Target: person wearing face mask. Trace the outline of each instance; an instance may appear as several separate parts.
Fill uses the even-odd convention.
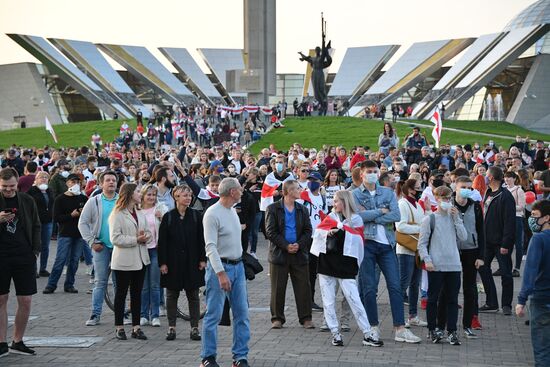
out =
[[[518,300],[515,311],[517,316],[524,316],[524,311],[528,298],[530,301],[530,319],[531,337],[536,367],[550,366],[550,351],[548,347],[548,341],[550,337],[550,330],[547,321],[550,317],[550,310],[548,306],[550,302],[550,200],[542,200],[533,203],[529,226],[533,234],[528,249],[521,290],[518,296]]]
[[[451,345],[460,345],[456,326],[458,314],[458,295],[460,288],[460,276],[462,268],[458,247],[458,243],[467,239],[467,232],[457,208],[452,205],[452,190],[446,186],[440,186],[434,192],[438,205],[437,211],[424,218],[421,224],[418,246],[419,257],[425,262],[425,267],[428,272],[428,279],[429,287],[428,292],[427,317],[429,333],[429,337],[433,343],[437,343],[443,339],[443,330],[437,327],[437,319],[438,299],[445,303],[447,310],[446,328],[448,333],[447,340]],[[443,291],[447,298],[440,298],[440,294]]]
[[[58,171],[52,176],[49,182],[49,187],[52,193],[55,198],[61,194],[67,191],[67,187],[66,180],[70,173],[71,168],[70,164],[67,160],[63,158],[57,162]]]
[[[238,177],[238,173],[236,172],[236,168],[231,162],[227,167],[228,174],[227,177],[237,178]]]
[[[43,171],[36,174],[34,183],[27,193],[34,199],[37,207],[41,225],[41,245],[39,271],[36,276],[47,277],[51,274],[46,270],[49,253],[49,249],[53,223],[53,216],[52,218],[54,198],[51,191],[48,187],[49,174]]]
[[[260,211],[266,211],[267,207],[274,202],[279,201],[282,197],[282,184],[286,181],[295,179],[293,173],[286,171],[285,162],[286,159],[284,155],[280,154],[275,158],[274,165],[274,170],[266,176],[262,190],[260,206]]]
[[[358,280],[360,297],[368,316],[369,321],[373,327],[373,337],[379,341],[380,335],[377,301],[376,299],[377,287],[376,265],[378,265],[385,278],[389,294],[394,329],[395,333],[394,340],[399,342],[420,343],[421,339],[405,328],[403,297],[400,286],[399,275],[399,266],[394,250],[396,243],[393,224],[400,220],[400,212],[396,197],[393,190],[377,185],[379,170],[377,163],[370,160],[361,163],[361,174],[363,182],[360,187],[352,192],[359,210],[357,214],[362,218],[364,224],[365,254],[359,270]]]
[[[501,168],[492,166],[487,171],[487,177],[489,184],[483,203],[485,216],[486,249],[485,253],[484,266],[479,269],[480,274],[486,294],[486,304],[479,309],[480,312],[497,312],[499,308],[495,283],[491,271],[491,264],[496,256],[501,271],[502,287],[502,313],[507,316],[511,315],[511,307],[513,295],[513,285],[511,252],[514,246],[516,231],[516,204],[512,195],[507,189],[502,186],[504,175]]]
[[[480,328],[481,326],[477,317],[477,286],[476,282],[477,270],[484,264],[485,242],[485,232],[483,214],[481,206],[474,198],[474,192],[471,179],[467,176],[461,176],[456,179],[456,189],[453,198],[453,204],[458,210],[467,233],[467,238],[464,240],[459,240],[458,245],[462,267],[462,282],[464,299],[463,316],[463,327],[465,337],[471,339],[477,338],[477,335],[472,331],[473,327]],[[447,317],[447,311],[444,302],[439,302],[438,313],[438,329],[443,330]],[[445,299],[446,294],[442,293],[439,300]]]
[[[94,179],[94,173],[98,165],[97,157],[93,156],[89,156],[86,161],[87,168],[82,171],[82,175],[83,174],[86,181],[88,181]]]
[[[76,270],[78,270],[79,260],[83,250],[82,246],[86,245],[78,228],[78,221],[82,210],[87,200],[86,196],[81,193],[81,181],[79,175],[72,174],[67,177],[67,184],[68,188],[66,192],[55,199],[53,209],[53,215],[54,219],[59,225],[56,258],[46,286],[42,293],[47,294],[51,294],[56,290],[58,281],[62,274],[64,266],[68,262],[67,272],[64,287],[65,293],[78,293],[74,286]]]

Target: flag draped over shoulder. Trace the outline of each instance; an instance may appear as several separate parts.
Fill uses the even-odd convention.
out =
[[[435,125],[432,131],[432,136],[434,139],[436,148],[439,148],[439,145],[441,136],[442,126],[441,115],[440,110],[438,106],[436,106],[430,119],[431,122]]]
[[[317,257],[321,253],[326,253],[326,241],[330,230],[336,228],[345,231],[344,250],[342,255],[356,258],[359,266],[360,266],[363,259],[364,253],[363,221],[358,215],[354,214],[351,219],[351,221],[345,220],[341,222],[336,213],[332,212],[324,218],[320,224],[316,228],[313,236],[313,240],[310,252]]]
[[[288,180],[294,179],[294,176],[291,174],[286,178],[282,181],[276,178],[273,172],[267,175],[262,187],[261,195],[260,208],[261,211],[265,211],[269,205],[274,202],[273,198],[274,194],[282,183]]]
[[[58,144],[58,140],[52,125],[47,117],[45,117],[45,125],[46,129],[52,136],[56,144],[57,142]]]

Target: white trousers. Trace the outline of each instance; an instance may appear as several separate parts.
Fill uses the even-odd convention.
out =
[[[356,281],[355,279],[342,279],[319,274],[319,283],[322,297],[324,317],[327,325],[331,332],[335,333],[339,331],[338,319],[336,313],[336,296],[337,284],[339,284],[343,294],[349,305],[359,327],[362,330],[363,334],[368,334],[371,329],[365,309],[360,299]]]

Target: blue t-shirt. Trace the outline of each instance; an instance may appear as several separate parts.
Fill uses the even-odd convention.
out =
[[[283,205],[285,213],[285,239],[291,244],[296,243],[297,239],[296,226],[296,213],[295,208],[292,212],[287,210],[286,206]]]
[[[109,228],[109,224],[108,219],[115,205],[118,196],[113,197],[113,199],[108,199],[101,193],[102,210],[101,227],[100,232],[98,238],[103,244],[109,248],[114,248],[110,240]]]

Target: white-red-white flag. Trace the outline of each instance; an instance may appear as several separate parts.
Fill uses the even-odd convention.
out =
[[[434,138],[435,142],[435,148],[439,148],[440,139],[441,135],[442,127],[441,115],[440,110],[438,106],[436,106],[430,119],[431,122],[435,125],[432,131],[432,137]]]
[[[273,198],[274,194],[278,189],[282,183],[288,180],[294,179],[294,176],[291,174],[285,179],[282,181],[276,178],[273,172],[266,176],[266,178],[262,186],[260,205],[260,210],[265,211],[269,205],[274,202]]]
[[[45,125],[46,129],[52,136],[56,144],[57,142],[58,144],[58,140],[54,130],[53,127],[49,121],[49,120],[46,116],[45,119]]]

